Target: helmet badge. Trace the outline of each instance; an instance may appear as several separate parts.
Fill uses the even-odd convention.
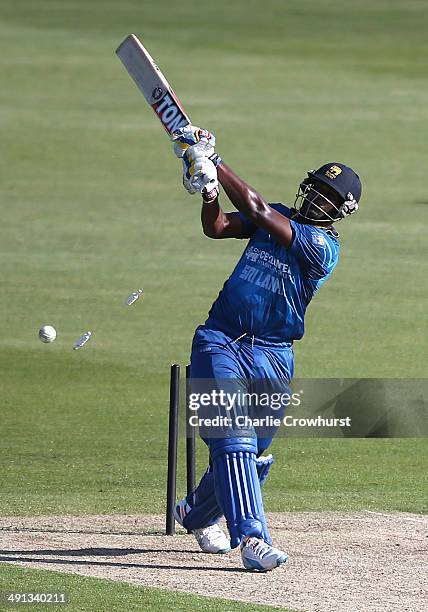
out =
[[[329,179],[333,180],[337,178],[342,172],[342,170],[339,166],[335,165],[332,166],[326,170],[325,174]]]

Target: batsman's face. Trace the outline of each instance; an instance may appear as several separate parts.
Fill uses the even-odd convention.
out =
[[[300,214],[307,220],[320,221],[333,221],[337,218],[338,212],[343,202],[341,197],[329,186],[319,181],[314,180],[309,184],[302,188],[302,185],[296,200],[301,198],[301,204],[299,210]]]
[[[309,190],[308,199],[314,202],[318,206],[327,212],[332,213],[342,205],[342,199],[330,186],[323,183],[314,181],[313,187]]]

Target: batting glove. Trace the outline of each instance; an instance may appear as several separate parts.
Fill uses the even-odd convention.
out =
[[[194,160],[188,160],[186,154],[183,158],[183,184],[185,188],[190,194],[201,193],[205,201],[209,202],[214,200],[218,195],[219,191],[218,186],[217,171],[215,166],[208,158],[201,156]]]
[[[359,207],[359,206],[352,193],[348,192],[345,202],[343,203],[340,209],[340,213],[342,218],[343,218],[352,214],[353,214],[358,211]]]
[[[171,139],[174,144],[174,153],[178,158],[182,158],[185,152],[191,147],[195,145],[199,145],[201,151],[206,151],[206,156],[208,157],[214,153],[215,141],[215,136],[207,130],[191,125],[186,126],[178,129],[172,134]]]

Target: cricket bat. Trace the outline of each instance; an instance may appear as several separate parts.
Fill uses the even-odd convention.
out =
[[[170,135],[179,128],[190,124],[191,122],[181,103],[163,74],[141,42],[135,35],[131,33],[117,48],[116,53],[151,107],[161,122],[166,131]]]

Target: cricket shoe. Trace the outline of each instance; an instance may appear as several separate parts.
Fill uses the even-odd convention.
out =
[[[201,550],[206,553],[217,554],[223,554],[231,551],[230,542],[221,529],[217,524],[215,524],[210,526],[192,530],[191,532],[195,537]],[[183,526],[183,522],[185,517],[191,508],[184,498],[174,507],[174,515],[177,522]]]
[[[253,537],[246,537],[241,544],[241,554],[244,567],[249,570],[261,572],[269,571],[285,563],[288,559],[288,555],[284,552],[271,546],[261,539]]]
[[[217,523],[204,528],[196,529],[192,531],[202,551],[207,553],[216,554],[223,554],[231,551],[230,542]]]

